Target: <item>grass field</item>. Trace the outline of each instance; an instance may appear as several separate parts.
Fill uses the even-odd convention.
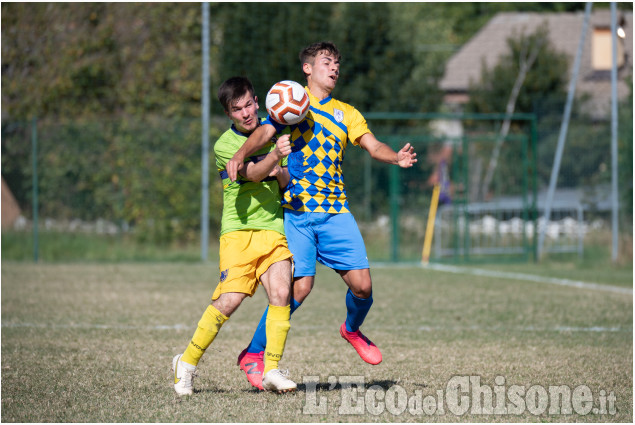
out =
[[[299,384],[298,392],[281,396],[253,391],[235,363],[237,354],[246,346],[266,302],[262,288],[228,321],[201,363],[193,397],[179,399],[172,390],[170,365],[172,356],[185,348],[218,278],[216,263],[81,264],[33,264],[2,261],[2,422],[633,422],[633,294],[431,270],[414,267],[373,267],[374,305],[362,329],[382,349],[384,360],[378,367],[364,364],[337,332],[345,316],[344,285],[333,271],[320,267],[314,291],[294,316],[282,365]],[[572,278],[632,289],[632,268],[612,273],[554,270],[543,275]],[[575,395],[571,414],[545,398],[555,386]],[[452,385],[467,382],[471,378],[471,387],[460,387],[458,406]],[[488,394],[494,394],[495,413],[487,413]],[[352,379],[358,386],[344,384]]]

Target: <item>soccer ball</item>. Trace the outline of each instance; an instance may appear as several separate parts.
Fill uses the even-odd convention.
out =
[[[267,94],[266,99],[266,109],[271,118],[277,122],[284,125],[289,125],[296,124],[305,118],[308,112],[310,103],[308,95],[305,90],[299,83],[288,80],[284,80],[273,85]]]

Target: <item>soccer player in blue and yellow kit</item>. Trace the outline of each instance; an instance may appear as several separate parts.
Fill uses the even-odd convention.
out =
[[[291,312],[297,309],[312,289],[316,270],[316,260],[338,272],[348,287],[345,301],[347,312],[346,319],[340,328],[340,335],[351,344],[363,360],[371,364],[379,364],[383,358],[379,349],[359,330],[372,304],[372,284],[364,241],[348,206],[341,165],[348,142],[364,149],[376,160],[406,168],[411,167],[417,160],[413,147],[407,144],[397,152],[375,138],[368,128],[364,117],[352,106],[333,98],[331,94],[339,78],[340,54],[334,43],[320,42],[304,48],[300,54],[301,66],[307,80],[306,90],[310,98],[310,109],[305,119],[297,124],[290,126],[292,151],[288,158],[290,181],[284,190],[283,199],[285,231],[295,264]],[[243,166],[244,159],[286,128],[268,117],[264,124],[255,131],[227,164],[228,175],[232,181]],[[257,387],[261,384],[262,352],[267,340],[262,319],[252,341],[239,357],[239,364],[252,384]]]
[[[223,182],[223,208],[220,243],[220,281],[212,296],[212,301],[205,311],[191,340],[183,354],[178,354],[173,358],[174,388],[178,395],[191,395],[193,391],[193,379],[199,360],[213,341],[224,323],[247,296],[252,296],[261,282],[270,300],[265,321],[266,344],[264,359],[264,371],[261,388],[279,393],[296,390],[297,385],[278,370],[278,363],[282,357],[289,328],[290,304],[292,273],[291,255],[284,234],[283,217],[279,187],[287,184],[289,177],[283,159],[291,152],[288,134],[279,137],[275,143],[267,143],[245,161],[238,179],[229,180],[225,165],[253,131],[261,125],[257,114],[258,104],[251,81],[242,77],[233,77],[224,82],[219,88],[218,97],[233,125],[218,140],[214,146],[217,167]]]

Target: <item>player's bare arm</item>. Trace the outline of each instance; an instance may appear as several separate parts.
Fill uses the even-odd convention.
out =
[[[288,134],[282,136],[277,140],[275,149],[274,149],[262,160],[256,163],[252,162],[247,162],[239,172],[242,176],[251,181],[260,181],[269,176],[275,176],[283,171],[278,164],[281,159],[291,153],[290,137]]]
[[[275,134],[275,128],[267,123],[258,127],[249,137],[238,151],[234,155],[227,164],[226,168],[229,177],[232,182],[236,180],[239,170],[242,169],[245,158],[264,146]]]
[[[278,181],[279,186],[281,189],[285,188],[288,184],[290,180],[290,175],[288,171],[288,167],[283,167],[277,166],[278,168],[277,174],[275,175]]]
[[[408,143],[400,150],[396,152],[389,146],[384,143],[377,140],[372,133],[365,133],[359,140],[361,147],[367,151],[373,159],[386,163],[397,165],[403,168],[408,168],[413,166],[417,162],[416,155],[417,155],[412,146]]]
[[[272,170],[268,176],[276,176],[279,186],[281,190],[286,187],[290,180],[290,175],[287,166],[282,166],[277,164]],[[285,156],[290,155],[291,151],[290,135],[284,135],[280,137],[276,143],[277,149]]]

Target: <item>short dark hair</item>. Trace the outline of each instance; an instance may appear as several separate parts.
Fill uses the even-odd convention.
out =
[[[218,90],[218,98],[225,111],[229,112],[233,102],[235,102],[248,93],[253,97],[256,94],[253,86],[249,79],[245,77],[236,76],[228,79],[222,83]]]
[[[299,55],[301,66],[302,67],[304,63],[312,62],[315,58],[320,52],[325,51],[334,56],[339,62],[341,59],[341,55],[338,49],[334,43],[326,41],[322,41],[320,42],[314,43],[302,49]]]

